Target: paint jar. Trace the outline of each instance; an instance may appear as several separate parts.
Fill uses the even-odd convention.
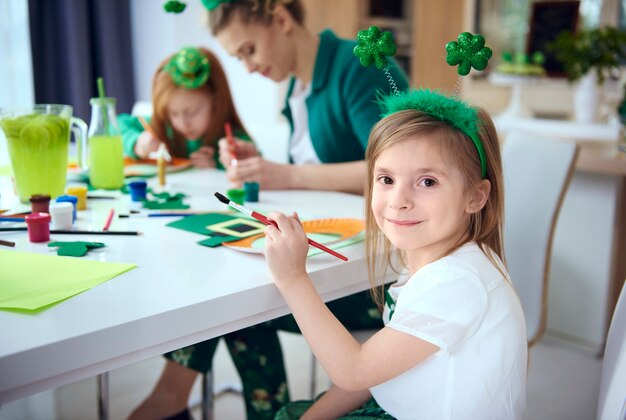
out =
[[[58,230],[66,230],[72,227],[74,207],[71,202],[55,202],[50,204],[50,213],[52,221],[52,228]]]
[[[27,227],[29,239],[29,241],[34,243],[43,242],[48,242],[50,239],[50,222],[51,218],[48,213],[37,212],[25,216],[25,222],[27,223]]]
[[[31,213],[49,213],[50,195],[44,194],[37,194],[31,196],[29,200],[31,204]]]
[[[76,219],[76,215],[77,205],[78,200],[77,197],[70,195],[65,195],[58,197],[55,202],[70,202],[73,206],[73,210],[72,219],[73,223]]]
[[[258,202],[259,200],[259,184],[256,182],[245,182],[244,185],[244,198],[245,202]]]
[[[146,181],[133,181],[128,184],[131,196],[131,200],[137,202],[146,200],[147,190],[147,185]]]
[[[243,206],[244,202],[245,193],[243,189],[230,189],[226,191],[226,193],[227,197],[232,201]]]
[[[77,210],[87,210],[87,188],[84,186],[71,186],[66,188],[66,194],[69,195],[77,197]]]

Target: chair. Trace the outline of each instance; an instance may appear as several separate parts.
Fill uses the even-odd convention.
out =
[[[608,334],[602,367],[597,415],[597,420],[622,420],[626,419],[626,287],[622,287],[621,293],[613,315]]]
[[[504,247],[510,277],[519,295],[526,319],[529,347],[540,340],[546,328],[548,280],[553,236],[562,202],[572,176],[578,152],[577,144],[571,142],[540,138],[534,135],[521,132],[512,132],[507,137],[503,150],[503,164],[505,192]]]

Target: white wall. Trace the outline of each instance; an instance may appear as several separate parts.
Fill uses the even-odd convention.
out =
[[[251,75],[239,61],[227,55],[210,33],[205,23],[206,15],[205,10],[200,1],[189,1],[183,14],[168,14],[162,8],[163,1],[147,0],[131,0],[132,45],[134,58],[134,73],[137,100],[149,101],[152,77],[157,66],[165,57],[185,46],[204,46],[215,52],[225,69],[235,104],[244,124],[260,147],[265,157],[271,160],[282,162],[286,161],[286,148],[288,133],[288,128],[280,112],[285,94],[285,83],[277,84],[258,75]]]

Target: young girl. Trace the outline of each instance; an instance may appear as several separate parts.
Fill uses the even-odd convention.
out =
[[[152,90],[154,112],[150,122],[151,130],[146,130],[138,118],[125,114],[118,117],[122,134],[125,155],[134,158],[144,159],[157,150],[161,141],[166,144],[170,153],[178,157],[188,157],[195,166],[222,168],[217,151],[217,143],[219,139],[225,137],[224,126],[226,122],[230,123],[234,133],[240,138],[249,139],[236,112],[224,72],[215,55],[205,48],[186,47],[165,59],[159,66],[154,76]]]
[[[397,106],[372,129],[367,150],[368,170],[366,193],[367,250],[371,278],[387,269],[391,261],[401,262],[400,277],[384,297],[384,328],[363,344],[359,344],[327,309],[307,275],[305,265],[308,244],[299,217],[273,213],[269,216],[278,224],[267,228],[266,256],[273,279],[289,306],[304,336],[335,385],[316,401],[291,403],[279,412],[278,418],[334,418],[341,417],[447,419],[519,419],[524,408],[527,351],[525,323],[520,303],[506,273],[502,246],[503,184],[499,145],[493,124],[488,115],[453,99],[428,91],[409,91],[395,102]]]

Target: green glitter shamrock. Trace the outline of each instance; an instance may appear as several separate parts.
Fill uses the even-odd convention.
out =
[[[359,58],[360,62],[363,66],[368,67],[374,63],[379,70],[383,70],[388,66],[388,62],[385,56],[393,56],[397,49],[391,32],[387,31],[383,32],[376,26],[372,26],[366,30],[359,30],[357,37],[357,44],[353,50],[354,54]]]
[[[203,85],[208,80],[210,73],[210,63],[208,57],[204,55],[201,51],[196,48],[191,47],[187,47],[182,49],[176,54],[171,59],[164,69],[169,74],[176,85],[191,89],[195,89]]]
[[[220,4],[225,3],[230,3],[234,1],[235,0],[202,0],[202,2],[206,9],[210,10],[211,11],[218,7]]]
[[[185,10],[186,6],[186,4],[179,1],[174,0],[170,0],[165,3],[163,7],[166,12],[170,13],[174,13],[176,14],[181,13]]]
[[[485,38],[481,35],[474,35],[468,32],[463,32],[458,37],[458,41],[452,41],[447,43],[445,47],[447,52],[446,60],[449,65],[454,66],[458,64],[457,73],[462,76],[468,75],[472,67],[478,70],[484,70],[488,62],[492,55],[492,50],[485,46]]]

